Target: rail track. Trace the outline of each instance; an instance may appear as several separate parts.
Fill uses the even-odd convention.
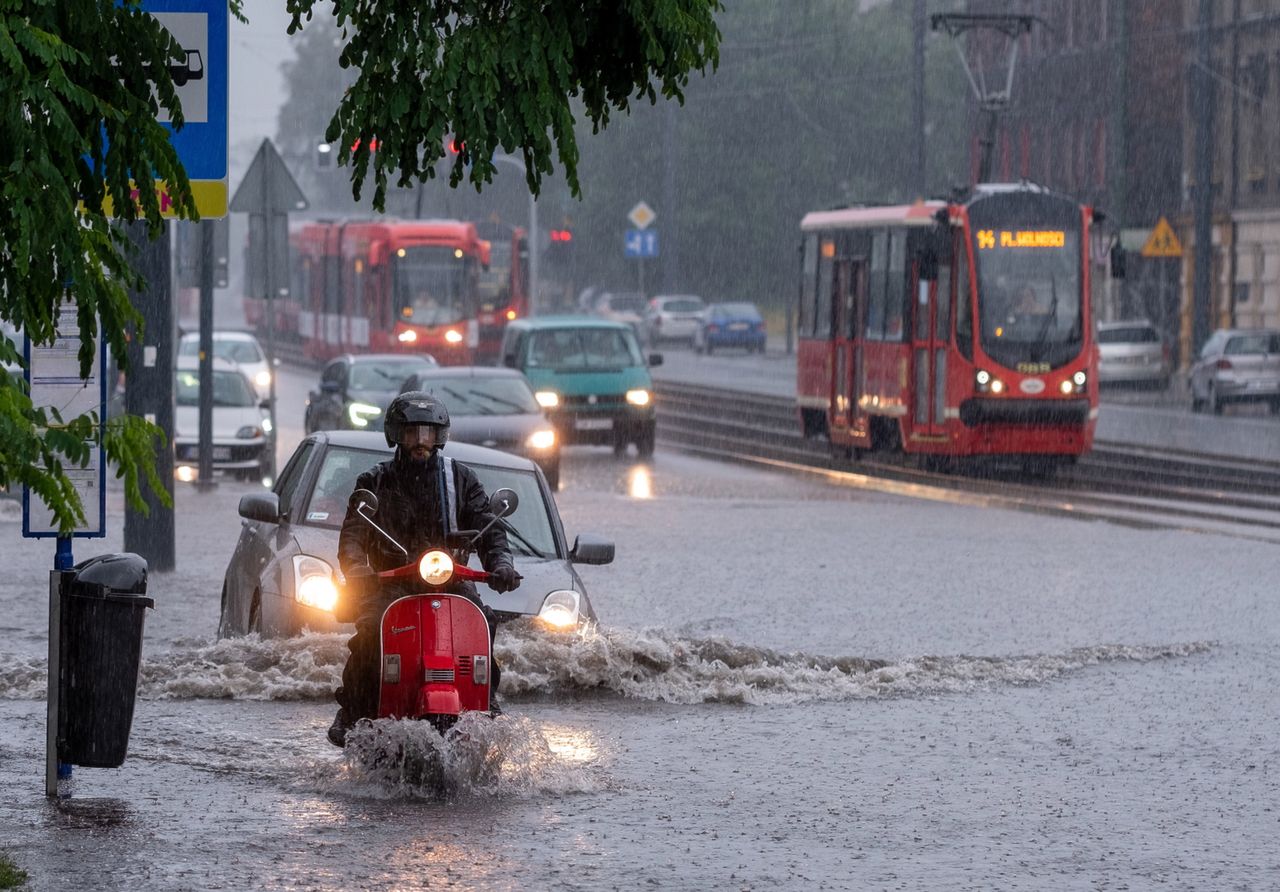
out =
[[[793,400],[776,396],[668,381],[656,382],[659,438],[666,446],[714,458],[762,464],[794,471],[826,475],[838,483],[951,501],[965,500],[1065,515],[1102,519],[1141,527],[1186,529],[1280,543],[1280,464],[1224,460],[1219,457],[1141,449],[1122,444],[1098,442],[1092,452],[1048,479],[1039,479],[1019,469],[971,462],[940,472],[904,456],[870,456],[854,461],[834,457],[826,440],[805,439],[798,429]]]

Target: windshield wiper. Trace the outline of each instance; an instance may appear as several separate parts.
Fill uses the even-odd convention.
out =
[[[1058,295],[1056,289],[1056,276],[1051,276],[1051,300],[1049,310],[1034,343],[1037,347],[1044,348],[1048,346],[1047,339],[1050,331],[1056,327],[1058,307]],[[1037,351],[1036,361],[1043,360],[1044,350]]]
[[[551,557],[543,553],[533,545],[504,518],[499,518],[499,525],[503,527],[505,531],[516,538],[528,551],[530,555],[545,559]]]
[[[468,390],[467,393],[473,396],[484,398],[501,405],[507,406],[519,413],[527,413],[527,410],[517,402],[496,396],[482,391]]]

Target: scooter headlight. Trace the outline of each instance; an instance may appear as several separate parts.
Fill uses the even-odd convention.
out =
[[[451,557],[443,551],[433,550],[424,554],[419,563],[419,572],[422,579],[432,585],[442,585],[448,582],[454,572],[454,563]]]
[[[546,597],[537,618],[545,624],[555,629],[562,630],[571,628],[577,624],[579,616],[580,596],[576,591],[568,590],[560,590],[552,592]]]
[[[300,603],[323,611],[332,611],[337,605],[338,593],[331,566],[325,561],[317,557],[306,555],[295,555],[293,558],[295,599]]]

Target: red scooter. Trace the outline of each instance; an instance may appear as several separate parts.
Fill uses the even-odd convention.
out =
[[[406,565],[376,573],[377,584],[416,589],[413,593],[396,598],[384,610],[381,620],[381,682],[378,718],[428,720],[443,737],[464,712],[490,713],[493,669],[489,623],[481,609],[467,597],[451,592],[461,581],[486,582],[489,574],[469,568],[465,563],[473,546],[492,524],[512,514],[518,506],[518,495],[505,487],[494,492],[488,505],[495,518],[484,530],[452,532],[443,547],[430,548],[414,561],[403,547],[372,519],[378,504],[377,496],[367,490],[356,491],[357,513],[399,551],[405,553]]]

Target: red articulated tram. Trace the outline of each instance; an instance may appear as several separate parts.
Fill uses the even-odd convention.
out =
[[[836,455],[855,456],[866,450],[901,451],[934,460],[975,456],[1009,456],[1038,471],[1073,461],[1092,447],[1098,407],[1097,356],[1092,333],[1088,249],[1093,210],[1033,184],[979,185],[966,200],[811,212],[804,217],[797,382],[798,411],[805,436],[828,438]]]
[[[398,352],[431,354],[443,365],[473,364],[481,359],[487,343],[495,350],[506,321],[526,312],[522,269],[509,264],[501,270],[490,269],[492,243],[479,237],[474,223],[454,220],[394,220],[310,221],[290,232],[291,268],[289,295],[275,302],[274,325],[281,340],[295,342],[306,357],[321,361],[343,353]],[[260,328],[266,323],[261,300],[246,299],[247,322]],[[519,259],[523,251],[523,229],[512,233],[512,249],[499,251],[500,257]]]

